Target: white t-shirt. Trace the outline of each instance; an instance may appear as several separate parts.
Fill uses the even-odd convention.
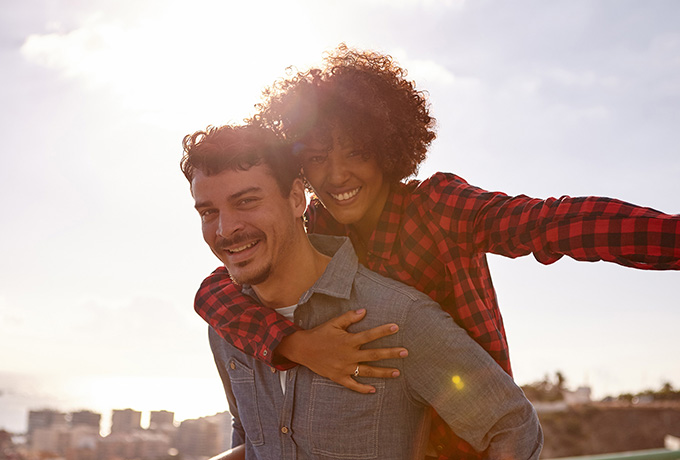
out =
[[[276,311],[287,319],[293,321],[294,317],[294,313],[298,306],[297,304],[290,306],[276,309]],[[285,384],[286,380],[287,371],[280,371],[280,382],[283,393],[285,394],[286,388]]]

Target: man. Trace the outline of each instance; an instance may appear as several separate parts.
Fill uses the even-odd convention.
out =
[[[405,285],[373,273],[360,265],[351,243],[346,238],[315,236],[308,238],[302,218],[306,207],[303,181],[295,175],[298,169],[287,149],[269,131],[252,126],[226,127],[203,130],[185,138],[182,169],[190,183],[206,242],[228,270],[231,277],[267,308],[276,308],[306,330],[366,305],[365,319],[349,328],[354,332],[389,323],[394,333],[370,343],[371,348],[407,346],[410,357],[386,363],[399,371],[401,378],[385,380],[363,377],[358,365],[353,376],[373,386],[373,394],[358,394],[301,366],[282,372],[246,354],[222,339],[211,329],[211,346],[226,392],[234,422],[233,444],[246,459],[328,458],[377,459],[423,459],[426,453],[432,407],[460,437],[489,459],[537,459],[542,445],[542,434],[535,411],[508,374],[429,297]]]

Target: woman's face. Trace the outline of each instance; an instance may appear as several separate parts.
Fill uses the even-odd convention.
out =
[[[342,224],[353,225],[366,237],[375,229],[389,192],[389,184],[385,181],[383,172],[374,157],[364,155],[353,147],[351,143],[334,133],[332,147],[314,142],[308,143],[300,153],[304,174],[316,195],[335,219]]]

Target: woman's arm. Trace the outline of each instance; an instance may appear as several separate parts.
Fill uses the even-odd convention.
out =
[[[230,278],[226,268],[220,267],[204,280],[195,298],[195,310],[219,335],[237,348],[250,355],[280,369],[288,369],[296,364],[301,364],[317,373],[353,390],[363,393],[374,392],[373,386],[358,383],[351,376],[359,362],[369,362],[404,357],[406,352],[405,348],[394,348],[361,350],[361,346],[376,339],[397,332],[391,323],[356,334],[346,332],[347,327],[363,318],[365,311],[349,312],[308,331],[302,330],[270,308],[259,305],[251,298],[243,294]],[[362,375],[383,378],[398,377],[398,371],[393,368],[384,368],[362,364]]]
[[[499,192],[489,192],[470,185],[460,178],[450,174],[438,173],[428,181],[430,187],[428,207],[435,224],[446,228],[459,239],[464,235],[462,243],[472,252],[489,252],[512,257],[533,254],[540,263],[550,264],[565,255],[581,261],[607,261],[634,268],[663,270],[680,269],[680,215],[670,215],[614,199],[602,197],[569,197],[537,199],[522,195],[511,197]]]

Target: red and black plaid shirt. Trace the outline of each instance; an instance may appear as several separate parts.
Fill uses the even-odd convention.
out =
[[[603,260],[641,269],[680,269],[680,215],[672,216],[612,199],[599,197],[534,199],[524,196],[511,197],[499,192],[489,192],[472,186],[453,174],[437,173],[425,181],[400,184],[391,191],[376,229],[365,247],[367,254],[364,263],[369,269],[417,288],[437,302],[511,375],[511,370],[504,328],[486,259],[485,252],[515,257],[531,254],[540,262],[548,265],[567,255],[577,260],[590,261]],[[196,296],[195,309],[219,334],[245,352],[273,365],[273,351],[284,337],[296,331],[296,327],[273,310],[256,304],[232,283],[225,268],[221,266],[203,282]],[[436,417],[430,439],[442,458],[478,458],[469,445],[455,436],[444,422]],[[338,224],[320,204],[312,202],[307,212],[309,232],[332,234],[348,234],[356,245],[359,241],[349,228]],[[279,369],[289,368],[292,364],[278,364]]]

